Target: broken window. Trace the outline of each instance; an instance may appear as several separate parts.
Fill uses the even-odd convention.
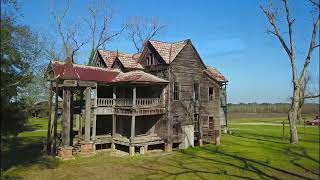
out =
[[[180,89],[179,84],[178,82],[174,82],[173,93],[174,91],[174,100],[179,100],[179,99],[180,91],[179,93]]]
[[[179,122],[179,116],[173,116],[173,134],[177,135],[182,132],[180,120]]]
[[[200,91],[199,87],[199,83],[194,83],[193,86],[193,99],[195,100],[199,100],[199,89]]]
[[[209,87],[208,93],[209,101],[213,101],[214,97],[214,92],[213,87]]]
[[[150,53],[147,57],[147,65],[154,65],[154,57],[152,53]]]

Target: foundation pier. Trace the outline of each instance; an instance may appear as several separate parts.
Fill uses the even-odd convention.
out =
[[[134,156],[135,154],[135,147],[133,146],[129,146],[129,154],[130,156]]]

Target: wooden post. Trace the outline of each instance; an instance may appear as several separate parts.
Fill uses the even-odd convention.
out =
[[[95,106],[93,107],[97,107],[97,103],[98,99],[97,101],[98,98],[97,91],[98,93],[97,89],[97,85],[95,88]]]
[[[136,105],[136,86],[134,86],[133,89],[133,104],[132,102],[134,108]]]
[[[90,142],[90,119],[91,103],[91,88],[89,87],[87,87],[85,91],[86,95],[85,93],[85,117],[86,115],[85,120],[85,140],[86,142]]]
[[[63,89],[63,111],[62,128],[62,146],[66,147],[69,146],[70,146],[70,106],[71,94],[69,89]]]
[[[116,103],[116,87],[113,87],[113,107],[115,107]]]
[[[50,81],[49,89],[49,93],[48,97],[49,97],[48,101],[49,109],[48,126],[47,133],[47,153],[50,154],[51,152],[51,121],[52,105],[52,100],[53,96],[52,89],[52,81]]]
[[[95,113],[93,117],[93,122],[92,135],[92,140],[95,140],[96,138],[96,120],[97,116]]]
[[[78,130],[79,128],[79,123],[80,115],[79,114],[75,114],[75,118],[76,116],[75,121],[76,119],[75,124],[75,129]]]
[[[133,114],[131,122],[131,140],[132,142],[135,136],[135,117]]]
[[[57,127],[58,111],[58,81],[56,81],[56,86],[55,101],[54,119],[53,126],[54,130],[53,141],[53,150],[54,151],[52,151],[55,155],[57,151]]]
[[[73,120],[73,91],[70,91],[70,133],[69,131],[70,135],[70,144],[72,147],[73,143],[73,123],[74,125]]]
[[[116,116],[114,113],[112,116],[113,120],[112,118],[112,137],[115,138],[116,132]]]

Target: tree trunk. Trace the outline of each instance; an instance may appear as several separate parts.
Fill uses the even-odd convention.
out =
[[[290,143],[293,144],[297,144],[299,142],[298,139],[298,133],[297,129],[296,124],[298,118],[299,102],[299,88],[297,88],[295,87],[294,89],[292,101],[292,104],[289,111],[288,116],[289,123],[290,127]]]

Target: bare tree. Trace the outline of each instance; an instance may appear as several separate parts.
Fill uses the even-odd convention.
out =
[[[115,31],[111,31],[111,26],[113,17],[113,13],[112,9],[108,8],[108,4],[104,1],[98,1],[103,4],[98,4],[98,2],[94,3],[91,3],[88,7],[88,11],[90,15],[90,19],[84,18],[84,20],[88,26],[91,32],[91,50],[89,58],[88,65],[92,64],[94,54],[96,50],[104,46],[122,33],[126,26],[124,24],[120,29],[120,30]]]
[[[151,39],[160,33],[164,30],[166,26],[160,23],[158,18],[156,17],[150,18],[152,19],[148,19],[141,17],[130,17],[127,22],[128,39],[131,40],[137,52],[141,52],[142,51],[143,43],[146,41]]]
[[[308,52],[300,75],[298,76],[296,61],[295,48],[293,36],[293,28],[292,26],[295,20],[291,18],[291,13],[289,7],[288,0],[282,0],[286,17],[286,23],[288,28],[288,32],[289,45],[285,40],[284,36],[281,33],[278,26],[276,21],[279,18],[278,9],[274,8],[271,0],[269,0],[269,4],[268,7],[261,5],[260,6],[264,13],[267,17],[270,24],[273,30],[268,30],[268,32],[275,36],[280,42],[282,46],[286,52],[290,60],[291,66],[292,76],[293,92],[291,104],[288,114],[288,119],[290,126],[290,141],[293,145],[299,142],[298,138],[298,134],[296,124],[298,117],[298,113],[301,99],[304,95],[303,90],[306,84],[306,78],[312,54],[314,49],[320,45],[315,45],[315,40],[319,25],[320,17],[318,13],[316,19],[313,23],[313,27],[312,28],[310,44],[308,48]],[[319,2],[316,0],[308,0],[314,6],[317,11],[319,11]]]
[[[53,10],[52,15],[57,26],[58,33],[62,41],[64,53],[65,57],[71,57],[71,58],[74,63],[74,56],[77,51],[84,45],[87,43],[87,40],[81,41],[81,43],[78,37],[77,38],[78,34],[79,25],[76,24],[68,26],[69,27],[64,27],[64,21],[70,8],[70,0],[66,0],[66,6],[63,10],[61,14],[59,15],[54,11]],[[53,55],[57,55],[52,50],[51,53],[47,53]]]

